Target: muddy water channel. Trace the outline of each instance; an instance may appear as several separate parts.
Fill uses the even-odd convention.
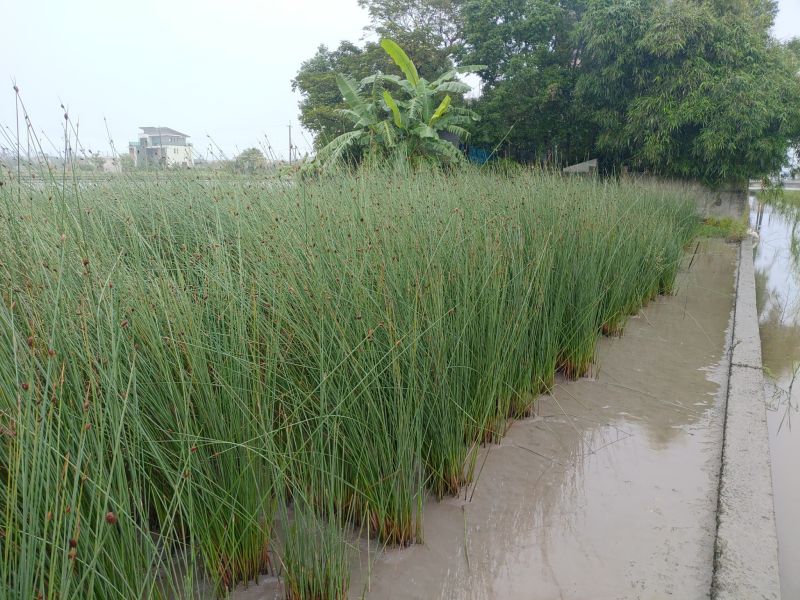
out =
[[[485,448],[478,461],[479,481],[458,498],[429,502],[424,511],[424,543],[404,549],[371,550],[363,540],[356,541],[349,597],[374,599],[525,600],[565,598],[707,598],[711,584],[722,432],[722,408],[727,374],[726,351],[733,300],[737,247],[718,241],[700,241],[694,254],[687,257],[674,297],[659,298],[628,322],[623,337],[600,340],[595,371],[590,378],[557,384],[551,395],[539,399],[536,416],[514,424],[501,444]],[[249,600],[281,597],[275,582],[265,582],[234,596]]]
[[[755,253],[756,283],[763,363],[767,374],[766,385],[776,520],[779,542],[779,556],[782,594],[784,598],[800,598],[800,470],[797,466],[797,459],[800,454],[800,415],[797,410],[800,399],[800,382],[794,384],[800,365],[800,193],[786,196],[798,198],[795,205],[790,201],[761,204],[751,197],[751,220],[759,230],[760,238]]]

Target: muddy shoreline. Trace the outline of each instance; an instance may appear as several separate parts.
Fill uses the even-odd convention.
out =
[[[535,417],[515,423],[500,444],[484,448],[478,462],[481,473],[476,484],[456,498],[427,502],[424,513],[424,543],[404,549],[377,550],[362,539],[354,540],[350,598],[445,599],[503,599],[708,597],[711,587],[722,440],[722,417],[728,369],[727,334],[733,306],[737,247],[713,240],[702,240],[690,269],[688,256],[674,296],[659,298],[629,321],[622,337],[601,339],[593,377],[571,382],[559,381],[550,395],[539,398]],[[279,582],[269,580],[234,593],[234,598],[246,600],[282,598]]]

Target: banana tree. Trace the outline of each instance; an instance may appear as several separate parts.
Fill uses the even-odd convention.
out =
[[[465,160],[463,156],[453,144],[441,137],[441,132],[447,132],[465,141],[469,138],[469,125],[479,120],[479,116],[469,108],[454,105],[451,93],[460,95],[469,91],[470,86],[458,80],[458,74],[473,72],[483,67],[468,66],[450,69],[432,82],[420,77],[413,62],[396,42],[385,38],[380,45],[402,72],[403,76],[378,73],[364,79],[358,84],[349,77],[337,75],[337,83],[348,108],[339,112],[353,123],[354,129],[337,137],[321,150],[318,157],[323,164],[329,165],[356,151],[386,156],[400,154],[412,159],[423,158],[447,163]],[[368,96],[362,95],[366,90],[370,92]]]

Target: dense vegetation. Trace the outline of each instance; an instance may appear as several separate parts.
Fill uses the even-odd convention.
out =
[[[336,74],[337,85],[348,107],[337,111],[350,120],[352,129],[341,134],[325,145],[317,155],[318,162],[325,166],[338,166],[343,160],[360,161],[367,157],[371,160],[409,160],[414,164],[425,161],[441,165],[461,162],[465,159],[455,144],[442,138],[446,133],[466,141],[471,133],[467,128],[479,119],[476,113],[467,108],[453,105],[451,93],[460,94],[469,90],[470,86],[457,79],[457,74],[474,71],[477,67],[464,67],[446,71],[431,81],[420,76],[415,64],[398,44],[389,38],[381,40],[381,46],[402,73],[403,77],[379,72],[363,79],[358,85],[350,76]],[[362,95],[358,88],[368,88],[370,93]]]
[[[453,65],[482,64],[480,98],[468,102],[483,119],[472,127],[472,144],[520,161],[561,165],[598,157],[604,170],[618,172],[624,167],[674,177],[695,179],[711,185],[776,172],[786,160],[786,148],[800,145],[800,59],[797,40],[782,45],[769,36],[777,5],[773,0],[467,0],[361,0],[371,16],[374,33],[397,40],[429,78]],[[345,41],[336,50],[321,47],[315,56],[303,64],[293,84],[302,94],[301,123],[316,134],[320,147],[345,130],[346,124],[336,117],[335,108],[344,106],[335,82],[335,72],[362,78],[378,70],[399,75],[399,70],[380,56],[380,48],[370,41],[362,48]]]
[[[619,333],[627,317],[659,293],[670,293],[684,248],[698,226],[693,205],[681,191],[631,182],[616,183],[521,172],[512,176],[468,170],[456,172],[357,172],[308,183],[203,177],[177,173],[99,182],[17,184],[4,175],[0,189],[0,585],[12,598],[117,598],[190,597],[226,589],[267,572],[282,573],[289,599],[344,598],[349,567],[345,539],[358,532],[387,544],[407,545],[420,539],[423,498],[453,494],[473,478],[477,446],[500,439],[510,419],[525,414],[558,371],[575,378],[590,368],[599,332]]]

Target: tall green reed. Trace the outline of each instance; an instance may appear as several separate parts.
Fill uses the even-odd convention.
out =
[[[197,596],[208,579],[220,594],[264,574],[282,574],[289,598],[341,598],[346,594],[348,529],[398,546],[421,541],[424,497],[453,495],[473,480],[478,446],[500,440],[512,419],[525,416],[559,371],[571,378],[590,369],[599,333],[620,333],[626,318],[656,294],[671,292],[683,252],[697,225],[692,201],[670,187],[569,178],[530,171],[514,173],[410,171],[395,167],[342,173],[317,181],[234,179],[198,172],[122,176],[91,182],[24,184],[7,178],[0,190],[4,212],[0,227],[0,276],[4,281],[0,314],[0,545],[1,582],[19,596],[110,598]]]

